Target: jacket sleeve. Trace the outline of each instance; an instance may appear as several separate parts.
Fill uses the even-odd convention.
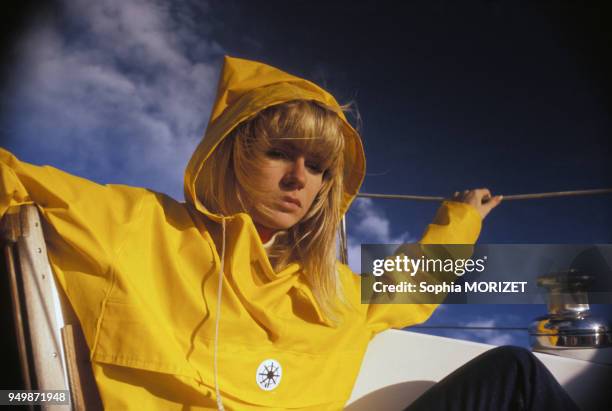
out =
[[[474,244],[480,233],[482,222],[481,216],[473,206],[459,202],[445,201],[437,212],[433,222],[426,229],[419,243],[423,245],[430,244]],[[419,303],[417,293],[413,303],[406,301],[412,297],[404,295],[400,303],[389,302],[380,304],[368,304],[366,323],[373,333],[377,333],[389,328],[402,328],[421,323],[427,320],[440,303]],[[443,300],[442,295],[439,302]],[[428,273],[418,273],[426,275]]]
[[[0,148],[0,216],[15,210],[15,206],[26,204],[36,204],[41,213],[48,255],[56,278],[72,304],[83,326],[86,336],[92,336],[101,304],[112,283],[112,270],[113,260],[130,226],[129,222],[137,215],[140,200],[147,190],[121,186],[103,186],[47,166],[41,167],[22,162],[5,150]]]

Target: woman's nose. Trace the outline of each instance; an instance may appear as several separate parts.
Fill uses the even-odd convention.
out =
[[[283,179],[284,185],[291,189],[301,189],[305,186],[307,177],[306,167],[305,163],[305,159],[302,155],[294,159],[289,165],[289,167]]]

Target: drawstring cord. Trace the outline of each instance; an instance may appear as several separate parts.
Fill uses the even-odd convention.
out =
[[[224,272],[225,248],[225,219],[222,219],[222,246],[220,260],[219,279],[218,288],[217,309],[215,325],[214,352],[214,380],[217,405],[218,411],[225,411],[223,404],[218,381],[218,349],[219,331],[221,312],[222,292]]]

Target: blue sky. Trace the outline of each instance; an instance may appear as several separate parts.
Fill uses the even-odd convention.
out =
[[[297,2],[289,9],[284,2],[109,0],[100,1],[66,0],[35,16],[16,44],[15,58],[10,60],[2,98],[2,144],[27,162],[49,164],[102,183],[120,183],[148,187],[182,199],[182,174],[188,158],[205,130],[223,54],[263,61],[312,80],[331,90],[342,102],[355,101],[359,109],[369,168],[363,192],[447,195],[457,190],[484,186],[503,194],[611,187],[610,168],[610,84],[602,28],[604,14],[567,6],[532,6],[502,2],[414,2],[400,7],[394,2]],[[480,242],[495,243],[612,243],[612,200],[611,196],[505,203],[486,220]],[[417,239],[435,213],[435,203],[359,200],[348,214],[351,254],[354,261],[360,242],[401,242]],[[522,327],[546,310],[541,306],[442,306],[427,324],[433,326]],[[476,332],[454,329],[430,332],[497,344],[528,344],[525,332],[484,330]]]

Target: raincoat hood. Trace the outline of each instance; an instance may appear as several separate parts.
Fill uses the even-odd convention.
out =
[[[344,193],[341,211],[345,213],[358,192],[365,174],[365,155],[359,135],[347,120],[340,106],[333,96],[315,84],[262,63],[226,56],[220,77],[217,94],[205,135],[193,153],[185,172],[184,188],[186,201],[192,204],[200,211],[216,219],[220,217],[211,214],[200,200],[196,188],[196,183],[205,162],[220,143],[241,123],[252,118],[267,107],[295,100],[309,100],[319,102],[336,113],[343,120],[345,141],[344,162]]]

